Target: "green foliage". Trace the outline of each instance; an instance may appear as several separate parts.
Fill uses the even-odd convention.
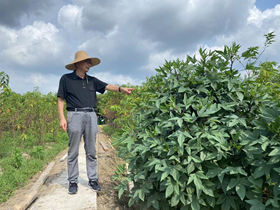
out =
[[[223,51],[213,51],[199,50],[201,60],[188,56],[186,61],[166,61],[165,65],[157,70],[157,75],[147,79],[146,86],[150,96],[148,101],[142,104],[140,111],[136,115],[131,126],[125,127],[123,134],[115,143],[118,147],[120,156],[129,164],[130,172],[118,188],[120,196],[127,189],[126,185],[129,180],[135,183],[130,195],[129,206],[136,202],[142,205],[141,210],[147,208],[168,210],[187,209],[199,210],[218,209],[228,210],[279,209],[280,191],[280,112],[279,103],[274,98],[268,87],[260,84],[257,77],[250,77],[242,79],[237,69],[233,68],[234,62],[239,61],[242,57],[250,61],[247,68],[256,71],[260,68],[254,66],[251,61],[258,58],[257,48],[251,48],[240,56],[238,53],[241,46],[234,43],[231,47],[225,46]],[[267,45],[273,42],[270,34]]]
[[[130,96],[124,94],[112,92],[108,92],[103,95],[99,94],[98,97],[98,110],[97,108],[98,115],[103,117],[107,119],[108,126],[113,129],[116,130],[123,128],[130,125],[132,120],[132,117],[142,102],[148,99],[145,94],[146,89],[145,85],[139,86],[133,86],[128,84],[126,85],[122,85],[122,87],[130,87],[135,89]]]
[[[19,168],[21,167],[23,160],[22,153],[20,149],[19,148],[15,148],[14,150],[13,157],[14,163],[14,167],[18,169]]]
[[[3,173],[0,178],[0,203],[5,201],[11,196],[12,196],[14,191],[19,188],[24,186],[33,175],[42,170],[45,165],[50,161],[63,149],[67,148],[68,142],[68,138],[64,131],[60,131],[58,134],[59,141],[54,143],[49,147],[48,145],[40,146],[35,146],[31,148],[24,147],[24,149],[20,148],[16,148],[12,154],[11,153],[13,146],[13,141],[9,146],[9,142],[12,138],[10,132],[6,132],[4,136],[8,138],[2,141],[6,145],[5,149],[7,150],[5,154],[1,157],[0,161],[0,165]],[[30,159],[26,159],[21,156],[23,152],[32,156]],[[32,139],[30,136],[29,138],[30,142]]]
[[[259,73],[260,67],[256,66],[255,66],[258,60],[262,54],[263,54],[267,47],[268,47],[274,42],[275,42],[274,38],[275,36],[274,32],[267,33],[269,34],[264,35],[266,39],[264,43],[264,47],[261,53],[259,53],[259,47],[257,46],[253,47],[249,47],[247,51],[243,52],[241,57],[247,62],[245,66],[241,61],[239,56],[237,58],[247,72],[248,77],[256,75]]]
[[[31,153],[32,157],[34,157],[40,159],[44,159],[45,154],[44,156],[44,150],[42,146],[34,146],[32,152]]]
[[[113,137],[117,135],[117,130],[114,128],[107,125],[106,126],[102,126],[102,128],[105,134]]]
[[[0,164],[2,173],[0,180],[0,203],[6,201],[13,193],[17,189],[22,186],[36,173],[42,169],[44,165],[54,158],[59,152],[67,147],[68,141],[67,133],[59,129],[59,118],[57,110],[57,97],[55,94],[51,93],[44,95],[39,92],[38,88],[35,88],[33,92],[28,92],[24,94],[19,94],[12,92],[8,86],[9,80],[9,76],[2,71],[0,74]]]
[[[1,73],[0,71],[0,105],[2,104],[9,94],[10,93],[9,82],[9,77],[6,73],[2,71]]]

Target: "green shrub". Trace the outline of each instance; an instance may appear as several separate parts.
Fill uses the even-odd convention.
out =
[[[241,45],[233,44],[232,48],[225,46],[224,51],[207,52],[200,48],[200,60],[188,56],[186,61],[180,61],[166,62],[164,66],[157,69],[158,74],[148,79],[146,84],[150,93],[153,97],[149,102],[143,105],[142,110],[136,115],[134,124],[125,130],[122,136],[115,142],[118,146],[120,156],[129,163],[129,170],[132,172],[122,179],[122,185],[118,186],[120,196],[127,189],[127,181],[134,181],[134,187],[130,196],[129,206],[136,202],[142,204],[142,209],[150,208],[167,210],[178,209],[209,210],[207,209],[230,210],[279,209],[280,191],[280,116],[280,109],[277,101],[272,100],[272,96],[268,95],[266,87],[257,83],[255,77],[242,79],[238,71],[233,68],[233,63],[241,58],[237,55]],[[245,60],[257,57],[250,49],[241,55]],[[245,68],[255,71],[259,69],[252,63],[248,63]]]

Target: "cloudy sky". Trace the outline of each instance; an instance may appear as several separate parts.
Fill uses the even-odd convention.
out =
[[[265,40],[263,35],[275,30],[276,42],[262,55],[262,60],[268,59],[280,62],[280,0],[122,0],[118,1],[108,0],[6,0],[0,0],[0,55],[1,71],[5,71],[10,77],[10,86],[14,92],[23,93],[33,90],[36,85],[42,93],[57,92],[59,80],[62,75],[71,72],[63,67],[74,60],[74,55],[78,50],[85,50],[90,56],[101,58],[101,64],[90,69],[90,74],[110,84],[124,84],[128,83],[138,85],[145,81],[147,76],[155,75],[155,69],[164,64],[165,60],[185,59],[186,55],[194,55],[200,47],[211,49],[219,49],[226,45],[230,45],[234,41],[242,45],[242,49],[252,46],[262,46]]]

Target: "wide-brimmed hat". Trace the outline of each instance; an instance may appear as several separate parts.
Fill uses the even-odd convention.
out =
[[[71,63],[66,65],[65,68],[69,70],[75,70],[76,68],[75,63],[85,60],[90,59],[91,61],[91,67],[97,65],[101,63],[99,62],[101,62],[99,58],[91,57],[89,57],[87,53],[83,51],[78,51],[75,55],[75,60]]]

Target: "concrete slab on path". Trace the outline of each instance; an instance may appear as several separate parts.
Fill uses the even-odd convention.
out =
[[[79,172],[80,172],[78,188],[78,193],[74,195],[68,194],[68,182],[67,178],[68,178],[67,170],[63,171],[64,172],[49,185],[50,191],[45,195],[40,196],[35,202],[29,209],[32,210],[89,210],[89,209],[93,210],[97,210],[97,193],[92,191],[88,186],[88,181],[86,169],[86,158],[85,154],[83,141],[81,141],[79,152]]]

